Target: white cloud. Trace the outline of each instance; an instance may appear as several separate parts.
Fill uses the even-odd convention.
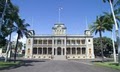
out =
[[[16,33],[12,35],[12,41],[16,41],[17,40],[17,36],[18,36]],[[26,42],[26,37],[25,36],[18,41],[22,42],[24,45]]]
[[[19,40],[21,42],[25,44],[26,42],[26,37],[25,36]]]

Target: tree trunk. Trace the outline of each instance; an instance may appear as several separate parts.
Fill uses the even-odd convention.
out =
[[[7,46],[6,54],[5,61],[6,63],[8,59],[8,55],[10,48],[11,39],[11,35],[10,33],[9,40]]]
[[[116,64],[117,59],[116,61],[116,53],[114,41],[113,34],[111,31],[112,38],[113,50],[114,61]]]
[[[99,31],[100,39],[100,46],[101,50],[102,62],[104,62],[104,57],[103,50],[102,39],[102,33],[103,32]]]
[[[14,64],[16,62],[16,58],[17,48],[19,37],[19,32],[18,34],[16,44],[14,54]]]
[[[118,60],[120,66],[120,39],[119,34],[118,27],[116,19],[114,12],[113,6],[111,0],[109,0],[110,5],[112,14],[113,16],[114,21],[115,25],[116,33],[116,39],[118,47]]]

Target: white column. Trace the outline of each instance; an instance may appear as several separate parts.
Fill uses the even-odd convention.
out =
[[[65,56],[66,54],[66,48],[67,50],[66,45],[66,39],[64,39],[64,46],[65,44],[64,52]]]
[[[60,39],[61,41],[60,45],[63,45],[62,42],[63,44],[62,39]]]
[[[48,44],[48,40],[50,39],[47,39],[47,46]]]
[[[82,54],[82,47],[80,48],[81,50],[81,56]]]
[[[37,56],[38,54],[38,46],[37,48]]]
[[[61,48],[61,55],[63,55],[63,48]]]
[[[55,50],[55,55],[57,55],[57,48],[55,48],[56,52]]]
[[[42,48],[42,56],[43,54],[43,46]]]
[[[48,54],[48,46],[47,48],[47,56]]]
[[[52,40],[52,55],[54,55],[54,44],[55,46],[54,41],[54,37]]]
[[[42,41],[42,46],[43,44],[43,39],[41,39]]]
[[[70,48],[70,53],[72,56],[72,48]]]
[[[57,39],[55,39],[55,43],[57,46]]]
[[[77,39],[75,39],[75,45],[77,45]]]
[[[76,52],[76,56],[77,54],[77,48],[75,48]]]
[[[72,40],[70,38],[70,45],[72,45]]]

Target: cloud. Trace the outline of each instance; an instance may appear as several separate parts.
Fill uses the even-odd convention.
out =
[[[25,36],[18,41],[22,42],[24,45],[26,42],[26,37]],[[17,36],[17,34],[13,34],[12,39],[12,41],[16,41],[17,39],[18,34]]]

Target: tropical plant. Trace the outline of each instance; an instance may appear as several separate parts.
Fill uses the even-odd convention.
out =
[[[107,37],[102,37],[102,41],[103,49],[103,53],[105,57],[110,57],[110,56],[113,52],[112,43],[112,39]],[[94,46],[94,50],[95,56],[101,56],[100,42],[100,38],[98,37],[93,39],[94,41],[93,42]]]
[[[119,13],[120,15],[120,8],[117,9],[114,10],[114,11],[117,23],[118,27],[119,27],[120,17]],[[112,13],[104,12],[105,17],[108,18],[109,22],[110,23],[114,24],[114,21]],[[118,61],[116,59],[116,52],[114,44],[114,40],[112,30],[111,32],[112,38],[113,48],[114,60],[114,62]]]
[[[102,16],[98,17],[97,15],[96,21],[91,25],[90,26],[90,30],[93,32],[95,32],[95,34],[99,33],[100,39],[100,46],[102,58],[102,62],[104,62],[104,56],[103,52],[102,39],[102,32],[105,32],[105,30],[110,31],[112,30],[112,26],[114,25],[110,24],[112,23],[108,24],[108,19],[104,16]]]
[[[114,8],[117,8],[115,7],[120,8],[119,6],[120,4],[120,0],[103,0],[103,2],[109,2],[112,14],[114,21],[116,32],[115,30],[116,34],[116,38],[118,47],[118,61],[120,65],[120,40],[118,27],[117,22],[115,15]]]
[[[29,35],[29,31],[27,29],[28,25],[29,27],[30,25],[26,23],[25,22],[24,18],[22,21],[22,19],[18,19],[16,22],[17,26],[17,34],[18,34],[15,48],[14,61],[15,63],[16,59],[16,55],[18,44],[18,40],[23,37],[24,34],[27,38]]]
[[[2,33],[1,37],[2,36],[7,37],[9,34],[9,40],[7,45],[6,56],[5,61],[7,61],[8,55],[8,53],[10,49],[11,35],[11,33],[15,31],[16,29],[15,25],[14,24],[17,18],[18,19],[19,18],[18,14],[19,10],[17,6],[13,5],[10,0],[8,0],[7,4],[6,2],[7,5],[5,7],[5,12],[3,13],[4,15],[3,19],[4,21],[2,25],[1,31]],[[3,12],[4,10],[4,3],[3,5]],[[2,1],[0,2],[1,4],[2,6]]]

